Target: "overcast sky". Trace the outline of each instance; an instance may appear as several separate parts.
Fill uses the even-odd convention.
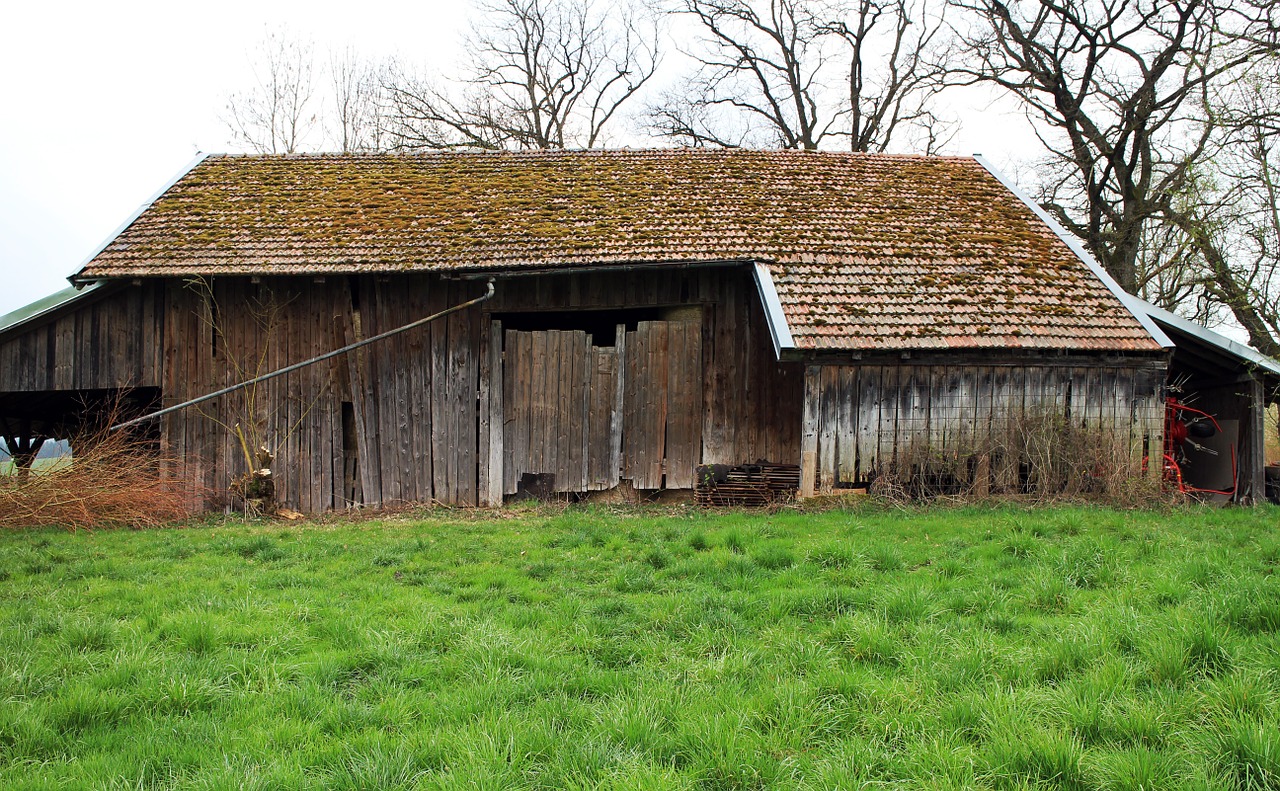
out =
[[[461,2],[365,0],[361,2],[228,0],[215,4],[168,2],[9,2],[0,22],[0,106],[6,108],[0,122],[0,315],[68,286],[65,278],[77,270],[132,213],[200,153],[233,151],[221,114],[228,93],[250,84],[248,56],[268,30],[285,29],[314,41],[317,53],[349,46],[375,60],[394,54],[407,63],[446,66],[456,59],[468,9]],[[980,102],[962,110],[966,119],[951,146],[951,153],[984,152],[996,165],[1009,170],[1037,149],[1011,105]]]

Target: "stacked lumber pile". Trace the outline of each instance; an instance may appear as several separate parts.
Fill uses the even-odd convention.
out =
[[[722,465],[698,466],[695,490],[695,502],[702,507],[727,506],[761,506],[794,498],[799,488],[800,466],[762,463],[736,466]]]

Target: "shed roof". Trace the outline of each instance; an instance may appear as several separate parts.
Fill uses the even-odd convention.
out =
[[[98,289],[97,283],[84,287],[70,287],[46,296],[15,310],[0,316],[0,335],[38,320],[57,311],[67,305],[87,298]]]
[[[1144,312],[1172,336],[1177,348],[1202,364],[1207,363],[1214,373],[1221,375],[1233,371],[1241,371],[1260,376],[1263,381],[1268,401],[1280,400],[1280,361],[1263,354],[1252,348],[1229,338],[1198,323],[1130,295],[1129,300],[1135,310]]]
[[[671,263],[736,260],[766,263],[796,348],[868,350],[1019,347],[1049,350],[1159,351],[1161,347],[1117,295],[1031,209],[975,159],[779,151],[717,150],[438,153],[423,155],[212,156],[202,160],[148,206],[75,276],[82,280],[121,277],[427,271],[484,271],[629,263]]]

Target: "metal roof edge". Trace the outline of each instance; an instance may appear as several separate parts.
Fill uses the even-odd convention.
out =
[[[86,298],[100,289],[103,284],[95,281],[87,286],[70,287],[44,297],[15,310],[0,316],[0,336],[40,319],[70,304]]]
[[[1166,324],[1224,350],[1228,353],[1280,377],[1280,361],[1263,354],[1252,348],[1229,338],[1203,325],[1141,299],[1131,296],[1132,302],[1157,322]]]
[[[1124,290],[1119,284],[1093,257],[1085,248],[1079,239],[1070,233],[1026,193],[982,155],[975,153],[972,157],[1008,190],[1037,215],[1105,285],[1156,342],[1166,349],[1174,348],[1175,344],[1137,302],[1142,302]]]
[[[768,266],[757,260],[752,267],[753,275],[764,309],[776,358],[781,360],[782,350],[792,350],[796,347]]]
[[[170,179],[145,202],[141,205],[84,260],[73,274],[68,276],[67,280],[76,286],[93,281],[79,277],[85,268],[164,194],[210,155],[201,151],[179,172]]]

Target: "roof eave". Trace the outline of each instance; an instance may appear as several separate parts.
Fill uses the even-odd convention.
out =
[[[1132,303],[1158,323],[1164,324],[1198,339],[1210,345],[1218,347],[1228,354],[1237,358],[1246,365],[1258,368],[1280,379],[1280,361],[1263,354],[1252,348],[1233,340],[1198,323],[1135,297],[1131,296]]]

